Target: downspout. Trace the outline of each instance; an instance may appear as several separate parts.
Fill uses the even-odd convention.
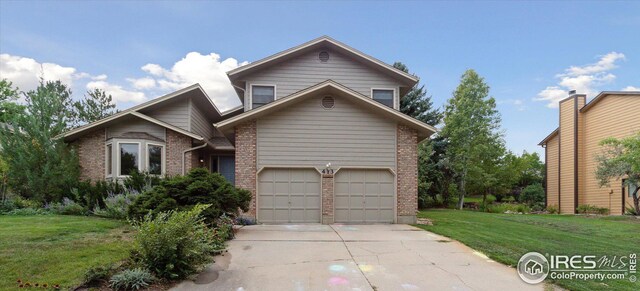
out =
[[[208,145],[207,144],[206,140],[203,144],[195,147],[190,148],[184,151],[183,150],[182,157],[182,175],[185,175],[185,157],[186,153],[192,151],[203,148]]]

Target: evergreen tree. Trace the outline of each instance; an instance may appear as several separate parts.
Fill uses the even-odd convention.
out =
[[[504,143],[500,129],[500,117],[496,107],[495,99],[489,96],[489,87],[479,75],[474,70],[467,70],[462,76],[460,84],[454,92],[453,97],[449,99],[445,109],[444,126],[440,133],[448,142],[446,155],[449,160],[458,180],[459,208],[462,209],[466,192],[471,189],[484,192],[495,184],[497,180],[493,173],[498,159],[504,155]]]
[[[400,110],[401,112],[432,126],[436,126],[441,122],[442,114],[437,108],[433,108],[433,103],[430,96],[426,96],[427,92],[424,86],[417,83],[400,101]],[[407,66],[400,62],[394,62],[393,67],[407,73],[409,73]]]
[[[71,91],[59,81],[54,82],[41,80],[40,85],[34,90],[24,93],[26,100],[26,112],[14,117],[10,121],[14,129],[12,133],[7,130],[0,130],[0,145],[9,168],[8,175],[10,185],[12,189],[25,197],[36,199],[42,202],[56,201],[69,194],[72,186],[77,182],[79,171],[77,159],[73,151],[69,150],[64,142],[56,137],[66,129],[68,124],[74,122],[75,118],[71,97]]]
[[[116,113],[115,107],[116,106],[112,99],[112,96],[107,94],[104,90],[98,89],[94,89],[93,91],[89,91],[85,94],[83,99],[74,103],[74,106],[77,112],[78,122],[83,123],[90,123],[104,118]]]

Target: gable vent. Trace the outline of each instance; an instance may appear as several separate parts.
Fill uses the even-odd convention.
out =
[[[335,104],[335,99],[331,96],[324,96],[322,100],[322,105],[324,109],[330,109],[334,108]]]
[[[328,61],[330,56],[328,52],[326,51],[321,51],[319,54],[319,60],[324,63]]]

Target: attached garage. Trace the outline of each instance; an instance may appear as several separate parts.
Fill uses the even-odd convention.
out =
[[[321,197],[320,174],[315,169],[301,168],[268,168],[262,170],[258,176],[257,218],[260,223],[320,223],[321,219]]]
[[[342,223],[393,223],[395,215],[394,174],[390,171],[386,169],[340,169],[335,176],[335,194],[334,198],[335,214],[335,222]]]

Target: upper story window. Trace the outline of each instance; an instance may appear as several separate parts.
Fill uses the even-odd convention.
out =
[[[389,107],[393,108],[394,106],[394,90],[392,89],[373,89],[372,92],[372,97],[374,100],[379,102]]]
[[[252,85],[252,109],[254,109],[269,103],[275,100],[275,86],[269,85]]]

